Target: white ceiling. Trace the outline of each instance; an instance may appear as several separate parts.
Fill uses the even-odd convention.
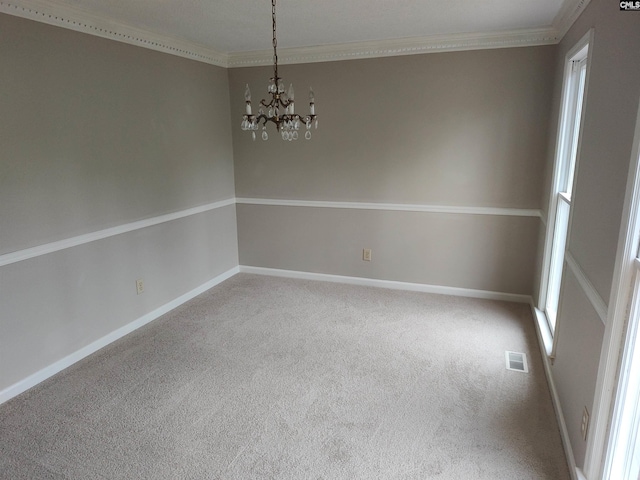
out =
[[[589,0],[277,0],[277,32],[279,53],[290,54],[290,61],[314,61],[335,58],[411,53],[436,49],[457,49],[556,43]],[[149,47],[220,64],[257,64],[270,62],[271,34],[271,6],[269,0],[0,0],[0,11]]]

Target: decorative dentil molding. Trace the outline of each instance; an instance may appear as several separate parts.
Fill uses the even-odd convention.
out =
[[[0,0],[0,12],[52,25],[141,47],[191,59],[202,62],[224,67],[228,66],[228,56],[207,47],[127,25],[111,19],[80,11],[71,7],[44,0]]]
[[[552,26],[545,28],[470,34],[438,35],[400,39],[284,49],[280,49],[279,64],[310,63],[430,53],[530,46],[557,44],[591,0],[564,0],[563,6],[556,17]],[[178,39],[170,36],[148,31],[51,1],[41,0],[0,0],[0,12],[138,46],[227,68],[266,65],[273,63],[271,50],[225,54],[209,47]]]
[[[418,54],[446,52],[516,47],[546,45],[559,43],[559,39],[552,28],[519,30],[490,33],[439,35],[377,41],[373,41],[334,45],[279,49],[278,62],[284,64],[311,63]],[[266,51],[238,53],[229,55],[229,67],[268,65],[272,64],[272,54]]]
[[[588,5],[591,0],[565,0],[553,23],[553,28],[557,34],[560,41],[562,39],[569,29]]]

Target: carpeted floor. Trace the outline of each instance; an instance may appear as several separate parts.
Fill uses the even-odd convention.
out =
[[[77,364],[0,407],[0,479],[317,479],[568,480],[569,476],[528,305],[240,274]],[[504,350],[526,352],[529,358],[529,374],[505,370]]]

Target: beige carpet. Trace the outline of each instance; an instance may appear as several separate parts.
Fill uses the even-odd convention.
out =
[[[240,274],[0,407],[0,477],[4,479],[377,479],[569,480],[569,476],[533,328],[528,305]],[[529,355],[530,374],[505,370],[504,350],[522,351]]]

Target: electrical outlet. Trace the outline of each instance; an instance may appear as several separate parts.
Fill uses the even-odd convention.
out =
[[[583,411],[581,425],[581,433],[584,441],[588,440],[587,439],[588,428],[589,422],[589,413],[586,406],[585,406]]]
[[[371,261],[372,250],[370,249],[365,249],[367,248],[363,249],[363,261]]]
[[[139,295],[143,293],[144,291],[144,283],[142,279],[138,279],[137,281],[136,279],[136,287],[137,295]]]

